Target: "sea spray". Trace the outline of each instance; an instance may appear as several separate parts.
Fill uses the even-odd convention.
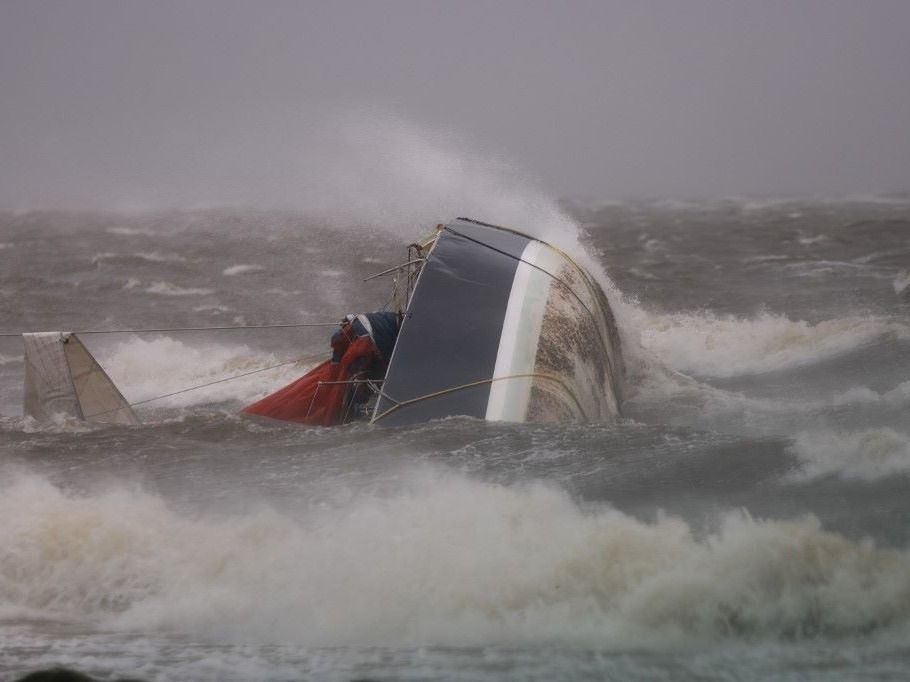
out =
[[[465,216],[520,230],[563,249],[593,275],[606,293],[618,322],[627,374],[634,387],[667,370],[690,374],[719,377],[766,372],[812,363],[848,352],[887,334],[910,337],[910,329],[885,318],[849,317],[812,323],[765,311],[750,317],[721,316],[710,312],[663,313],[650,304],[624,295],[588,246],[585,232],[574,218],[534,180],[495,154],[475,149],[471,142],[451,132],[431,129],[389,112],[347,112],[327,127],[334,142],[333,155],[320,161],[321,177],[309,179],[307,210],[340,227],[354,225],[389,231],[407,240],[457,216]],[[750,202],[744,210],[766,209],[765,204]]]
[[[497,155],[478,148],[451,132],[434,130],[390,113],[348,112],[326,128],[335,144],[332,155],[319,161],[319,178],[308,177],[306,211],[340,228],[353,225],[392,232],[408,242],[457,217],[467,217],[521,231],[564,250],[595,278],[607,296],[617,317],[626,362],[636,363],[639,342],[626,309],[636,304],[625,300],[598,259],[584,245],[581,227],[536,181]]]

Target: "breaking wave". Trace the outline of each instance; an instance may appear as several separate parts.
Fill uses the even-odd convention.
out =
[[[280,363],[293,359],[255,351],[244,345],[192,345],[164,336],[149,340],[134,338],[116,345],[111,351],[99,356],[99,361],[130,402],[136,402]],[[153,406],[180,407],[221,402],[243,403],[261,396],[302,374],[308,365],[304,362],[281,367],[163,399],[155,402]]]
[[[792,448],[803,464],[802,477],[812,478],[835,474],[841,477],[868,480],[876,480],[899,474],[910,474],[910,436],[890,428],[874,428],[853,432],[831,431],[803,432],[796,437]]]
[[[910,337],[910,330],[907,326],[884,318],[854,317],[835,319],[814,323],[791,319],[783,315],[766,313],[747,319],[707,313],[650,314],[640,309],[632,316],[643,348],[672,369],[705,377],[729,377],[782,370],[813,363],[848,353],[889,335],[903,339]]]
[[[315,645],[448,643],[453,645],[553,642],[600,646],[660,646],[670,642],[755,637],[778,639],[847,636],[905,626],[910,618],[910,555],[824,531],[817,520],[759,521],[737,511],[723,515],[715,532],[701,538],[681,519],[662,517],[648,524],[607,508],[582,509],[564,493],[542,485],[502,487],[447,474],[415,473],[397,493],[354,495],[350,507],[279,513],[269,509],[226,516],[203,516],[177,512],[156,496],[125,485],[83,495],[65,493],[41,477],[21,472],[2,478],[0,544],[0,614],[6,617],[48,617],[91,622],[113,629],[179,631],[202,637]]]

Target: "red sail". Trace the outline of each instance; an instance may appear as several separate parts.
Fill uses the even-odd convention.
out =
[[[330,426],[342,423],[347,416],[346,408],[355,387],[349,384],[328,382],[343,382],[360,377],[369,366],[378,360],[377,352],[372,341],[367,335],[353,340],[339,363],[325,361],[297,380],[243,409],[243,413],[312,425]]]

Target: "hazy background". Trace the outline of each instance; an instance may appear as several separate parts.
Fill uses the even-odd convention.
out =
[[[721,2],[308,2],[3,0],[0,4],[0,208],[192,206],[226,204],[309,207],[329,193],[354,194],[380,175],[407,167],[404,176],[470,174],[474,165],[501,166],[555,195],[586,195],[602,198],[636,195],[821,194],[908,190],[910,171],[910,2],[803,1]],[[430,159],[438,149],[459,151]]]

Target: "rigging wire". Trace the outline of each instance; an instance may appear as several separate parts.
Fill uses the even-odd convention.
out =
[[[195,390],[230,381],[262,372],[293,364],[298,364],[312,361],[311,357],[304,357],[275,364],[202,384],[193,386],[169,393],[134,402],[127,404],[130,408]],[[119,411],[127,407],[119,407],[113,409],[85,416],[86,420],[87,419]]]
[[[250,330],[284,328],[329,327],[337,326],[339,322],[316,322],[312,323],[299,323],[277,324],[220,326],[196,327],[152,328],[120,329],[98,329],[76,330],[70,333],[79,334],[106,334],[139,333],[188,332],[201,331]],[[23,332],[0,332],[0,337],[15,337],[22,336]]]
[[[568,283],[559,277],[540,266],[476,238],[472,237],[446,225],[442,229],[499,254],[525,264],[540,271],[565,288],[577,301],[588,314],[592,321],[595,330],[604,348],[610,348],[603,336],[597,318],[591,309]],[[556,247],[536,239],[560,254],[582,274],[583,278],[590,288],[590,279],[570,256]],[[522,236],[526,236],[513,230],[473,220],[469,218],[458,218],[466,221],[515,233]],[[613,360],[609,352],[606,356],[610,371],[610,375],[614,376]]]
[[[556,375],[545,372],[534,372],[530,373],[522,373],[477,380],[446,388],[409,399],[398,401],[380,391],[380,395],[393,403],[391,407],[376,415],[372,418],[371,423],[375,423],[399,409],[406,406],[466,389],[510,379],[540,379],[549,381],[561,387],[572,400],[579,411],[587,421],[588,418],[586,412],[571,387],[561,378]]]

